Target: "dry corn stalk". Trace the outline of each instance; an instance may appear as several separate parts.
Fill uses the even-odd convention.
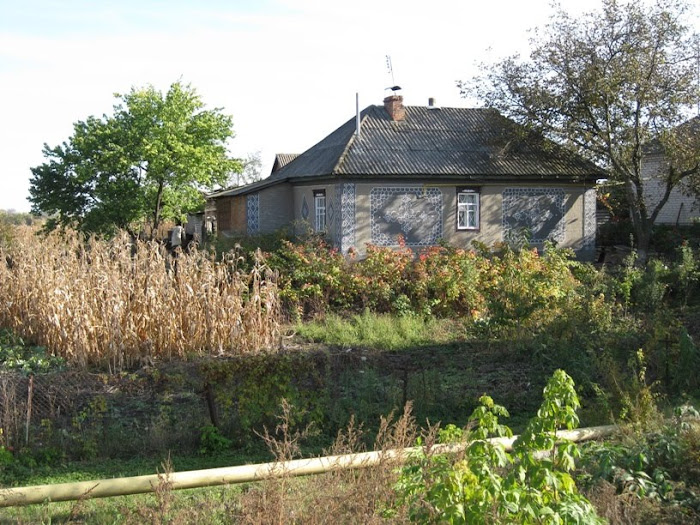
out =
[[[114,369],[126,368],[153,359],[184,359],[191,355],[213,355],[255,352],[276,347],[279,336],[279,302],[275,276],[259,259],[250,273],[240,272],[234,255],[217,262],[210,254],[198,251],[172,258],[159,243],[134,240],[124,233],[109,241],[92,238],[85,240],[78,233],[56,234],[39,238],[31,228],[19,228],[10,246],[0,249],[0,326],[11,328],[19,335],[78,365],[108,364]]]

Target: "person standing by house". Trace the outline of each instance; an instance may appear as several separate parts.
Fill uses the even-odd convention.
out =
[[[185,239],[185,230],[180,220],[178,220],[170,235],[170,253],[174,260],[172,264],[172,268],[176,278],[178,275],[178,258],[181,250],[182,250]]]
[[[171,248],[171,252],[175,257],[177,254],[176,249],[181,248],[185,239],[185,230],[180,220],[178,220],[176,225],[173,229],[171,233],[170,242]]]

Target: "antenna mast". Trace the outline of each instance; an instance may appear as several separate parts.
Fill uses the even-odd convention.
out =
[[[391,75],[392,85],[396,85],[395,84],[393,69],[392,65],[391,56],[390,55],[386,55],[386,63],[389,74]]]

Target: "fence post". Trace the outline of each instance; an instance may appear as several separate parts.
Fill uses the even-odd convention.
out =
[[[30,426],[32,409],[33,399],[33,391],[34,375],[30,373],[29,378],[28,386],[27,407],[27,411],[25,429],[25,445],[28,445],[29,437],[29,430]]]

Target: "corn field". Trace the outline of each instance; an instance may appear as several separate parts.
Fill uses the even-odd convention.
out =
[[[37,235],[32,228],[17,228],[10,243],[0,249],[0,326],[9,328],[22,337],[77,366],[108,365],[114,371],[160,359],[185,359],[191,356],[237,354],[274,348],[279,338],[279,302],[275,275],[259,260],[248,273],[239,269],[237,256],[232,251],[219,262],[211,254],[196,250],[173,257],[159,243],[134,240],[124,233],[111,240],[87,239],[76,233]]]

